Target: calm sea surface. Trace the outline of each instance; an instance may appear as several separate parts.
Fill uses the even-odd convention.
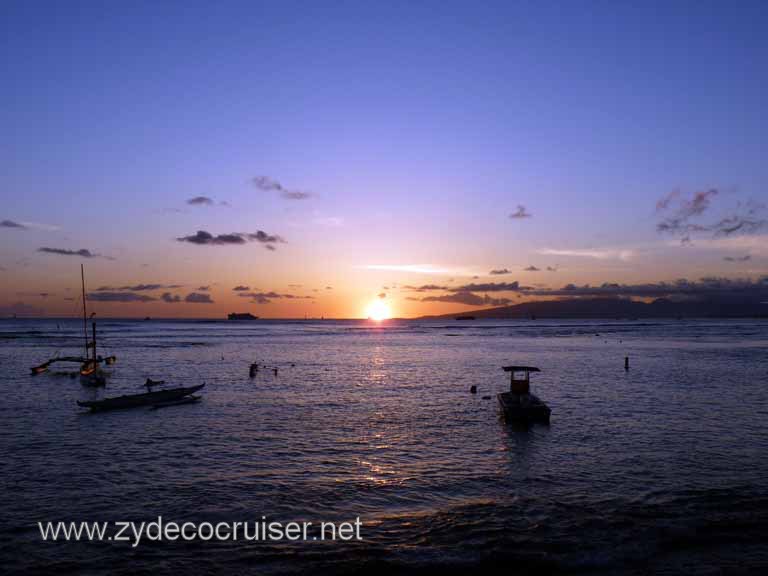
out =
[[[680,573],[759,572],[768,568],[768,321],[612,321],[400,322],[377,327],[364,322],[224,322],[100,321],[101,352],[119,356],[105,391],[88,389],[64,375],[29,376],[29,368],[55,354],[80,353],[80,324],[75,321],[0,321],[0,572],[107,574],[245,572],[256,573],[448,570],[476,565],[590,573]],[[362,542],[143,542],[135,548],[125,542],[42,543],[36,522],[61,520],[152,521],[161,515],[167,521],[330,521],[362,520]],[[509,363],[538,365],[543,373],[532,375],[534,391],[553,408],[551,425],[515,430],[501,421],[495,396],[509,384],[500,367]],[[91,414],[76,406],[75,400],[139,392],[146,377],[186,386],[206,382],[203,402],[194,405]],[[252,360],[279,367],[278,375],[262,370],[254,380],[247,376]],[[630,355],[631,370],[623,370],[624,355]]]

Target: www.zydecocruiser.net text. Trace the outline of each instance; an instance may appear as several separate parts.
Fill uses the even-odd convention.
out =
[[[287,522],[271,521],[264,517],[255,521],[215,522],[185,522],[165,521],[160,515],[156,520],[145,522],[124,521],[100,522],[76,521],[37,522],[42,541],[96,541],[127,542],[134,548],[143,542],[181,541],[242,541],[265,542],[290,541],[345,541],[362,540],[361,532],[362,522],[358,516],[354,521],[336,522]]]

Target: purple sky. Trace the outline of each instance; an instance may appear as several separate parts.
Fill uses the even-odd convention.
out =
[[[407,316],[476,308],[496,300],[529,298],[518,290],[456,290],[461,286],[505,282],[545,291],[606,282],[633,285],[716,277],[757,282],[768,273],[768,163],[764,160],[768,144],[768,7],[763,1],[733,3],[477,2],[227,2],[103,3],[3,2],[0,6],[0,72],[3,78],[0,112],[0,313],[74,314],[81,261],[86,263],[89,289],[110,288],[92,300],[101,315],[212,316],[243,309],[264,316],[364,316],[372,302],[385,300],[392,314]],[[441,286],[418,293],[404,286]]]

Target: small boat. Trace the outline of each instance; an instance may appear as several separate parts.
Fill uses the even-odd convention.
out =
[[[89,408],[93,411],[102,411],[122,409],[146,406],[152,406],[182,399],[195,393],[203,388],[206,384],[196,385],[197,386],[175,388],[130,395],[126,395],[93,401],[77,401],[78,406]]]
[[[540,422],[549,423],[551,410],[544,402],[530,392],[530,372],[540,372],[540,368],[528,366],[507,366],[502,369],[510,374],[510,391],[498,394],[499,403],[506,420],[512,422]],[[525,377],[521,379],[515,379],[515,372],[522,372]]]
[[[81,272],[83,315],[84,356],[73,356],[55,357],[30,369],[32,375],[42,374],[48,371],[51,365],[58,362],[72,362],[80,364],[79,372],[82,384],[88,386],[104,386],[106,382],[106,375],[101,369],[100,364],[112,365],[117,360],[115,355],[104,357],[97,355],[96,346],[96,323],[92,322],[92,341],[88,337],[88,321],[86,303],[87,302],[84,277],[84,268],[81,263]]]

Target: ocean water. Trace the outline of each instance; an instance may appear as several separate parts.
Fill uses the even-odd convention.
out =
[[[0,320],[0,475],[0,564],[2,573],[155,574],[243,573],[462,572],[473,566],[547,573],[765,573],[768,561],[768,321],[407,321],[373,325],[366,322],[298,322],[100,321],[101,352],[118,355],[106,390],[91,390],[65,375],[30,376],[28,368],[55,354],[79,353],[81,325],[76,321]],[[42,542],[37,521],[153,521],[159,516],[174,522],[293,521],[362,521],[361,542],[214,542]],[[92,414],[77,407],[75,400],[140,392],[147,377],[185,386],[206,382],[202,402],[193,405]],[[532,388],[553,410],[550,426],[510,427],[500,417],[495,395],[509,386],[502,364],[538,365],[543,372],[532,375]],[[252,360],[280,368],[247,377]]]

